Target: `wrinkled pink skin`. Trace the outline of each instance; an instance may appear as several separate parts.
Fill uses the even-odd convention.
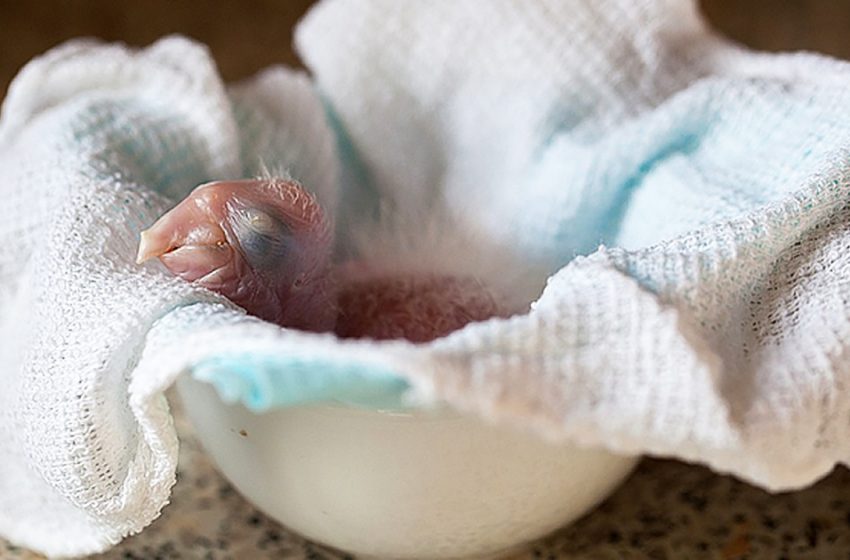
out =
[[[353,262],[346,265],[339,271],[338,314],[335,332],[340,338],[367,338],[375,340],[404,339],[417,343],[427,342],[447,335],[471,322],[485,320],[495,316],[505,316],[505,312],[484,285],[472,277],[423,273],[385,273],[370,271],[367,263]]]
[[[331,221],[314,197],[294,182],[273,179],[224,181],[201,185],[142,234],[138,262],[157,257],[174,274],[225,296],[251,314],[286,327],[312,331],[332,330],[335,320],[335,307],[331,274]]]

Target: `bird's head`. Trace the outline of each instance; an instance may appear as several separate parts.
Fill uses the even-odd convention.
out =
[[[315,198],[298,184],[289,180],[259,179],[215,182],[201,185],[142,234],[137,259],[139,263],[157,257],[173,274],[222,294],[254,315],[287,327],[318,331],[332,329],[335,317],[333,299],[328,292],[332,289],[331,268],[331,221]]]

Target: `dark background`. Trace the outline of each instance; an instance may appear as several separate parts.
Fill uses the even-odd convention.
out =
[[[297,64],[297,58],[291,48],[292,27],[313,2],[309,0],[206,0],[201,2],[184,0],[38,0],[30,1],[0,0],[0,97],[4,96],[8,84],[19,68],[32,57],[71,37],[94,36],[109,40],[119,40],[134,45],[145,45],[166,34],[178,32],[192,37],[209,45],[225,79],[232,80],[247,76],[273,63]],[[756,48],[770,50],[814,50],[850,59],[850,0],[701,0],[702,9],[710,21],[731,37]]]

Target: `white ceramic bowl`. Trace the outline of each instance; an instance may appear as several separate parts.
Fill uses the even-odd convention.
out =
[[[488,557],[499,555],[548,533],[586,513],[613,490],[631,470],[637,459],[563,445],[553,446],[527,435],[447,411],[397,412],[364,410],[332,405],[290,408],[256,415],[243,407],[223,404],[211,386],[185,376],[177,383],[185,408],[205,448],[235,487],[261,510],[305,537],[361,556],[400,559]]]

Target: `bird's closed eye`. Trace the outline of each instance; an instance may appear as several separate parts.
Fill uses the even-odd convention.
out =
[[[256,270],[272,270],[279,267],[285,259],[292,257],[292,232],[289,226],[284,222],[263,209],[242,205],[228,205],[231,228],[248,263]]]

